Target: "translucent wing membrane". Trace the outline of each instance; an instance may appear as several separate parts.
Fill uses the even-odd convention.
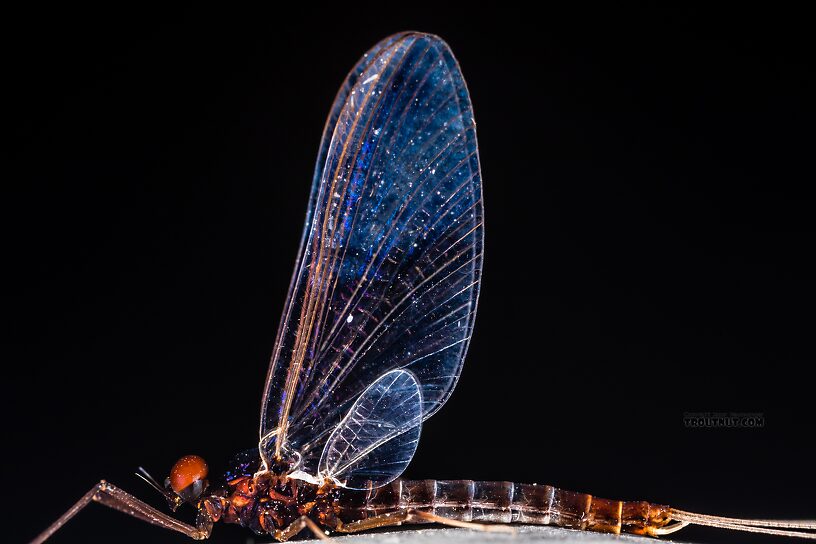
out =
[[[445,402],[458,378],[475,318],[482,256],[482,214],[481,185],[475,129],[469,97],[458,66],[447,45],[436,36],[408,33],[387,38],[368,53],[348,76],[332,110],[321,147],[302,246],[277,339],[264,394],[261,425],[261,453],[267,461],[283,450],[296,450],[302,457],[302,469],[315,474],[326,441],[360,395],[383,374],[395,369],[408,369],[416,378],[422,400],[422,418],[429,417]]]
[[[365,390],[327,440],[319,464],[320,475],[333,477],[349,488],[363,489],[370,485],[377,487],[393,481],[404,471],[414,454],[418,443],[422,418],[422,401],[420,387],[413,374],[404,370],[394,370],[385,374]]]

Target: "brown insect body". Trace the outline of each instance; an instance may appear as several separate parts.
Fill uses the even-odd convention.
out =
[[[243,476],[228,482],[224,495],[210,495],[199,502],[200,514],[214,521],[239,524],[261,534],[275,535],[305,515],[327,531],[348,532],[352,527],[364,524],[375,526],[394,525],[392,516],[408,512],[433,515],[464,522],[515,523],[550,525],[618,534],[625,533],[655,535],[671,521],[668,507],[644,502],[629,502],[603,499],[586,494],[562,490],[546,485],[464,480],[412,480],[398,479],[385,486],[363,490],[346,489],[328,481],[320,485],[299,479],[264,472],[253,476]],[[420,518],[411,519],[411,523],[432,522]]]

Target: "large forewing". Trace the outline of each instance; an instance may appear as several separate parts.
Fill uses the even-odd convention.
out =
[[[410,33],[387,39],[369,53],[339,107],[323,165],[313,191],[313,205],[267,381],[261,422],[262,452],[268,460],[281,447],[292,448],[303,456],[303,468],[314,472],[327,437],[361,393],[381,375],[398,367],[410,370],[418,380],[423,401],[423,418],[431,415],[445,402],[458,377],[475,318],[482,253],[482,201],[475,129],[468,93],[456,62],[445,42],[434,36]]]
[[[400,38],[404,34],[395,34],[381,41],[363,56],[347,75],[336,95],[325,124],[315,165],[315,169],[306,214],[306,218],[294,270],[275,341],[275,350],[269,367],[262,401],[260,435],[263,443],[265,436],[276,432],[277,421],[283,408],[280,402],[282,396],[273,393],[282,389],[277,388],[281,365],[277,364],[286,335],[290,334],[292,326],[290,321],[296,310],[298,299],[294,294],[302,277],[305,263],[304,251],[311,234],[315,210],[327,157],[337,121],[344,107],[349,94],[359,80],[359,76],[378,58],[381,50]]]

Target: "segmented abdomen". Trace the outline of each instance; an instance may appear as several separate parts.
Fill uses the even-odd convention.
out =
[[[444,480],[405,480],[399,479],[385,486],[361,491],[342,489],[337,498],[341,521],[348,522],[390,512],[411,509],[428,512],[451,519],[466,521],[501,523],[550,524],[565,527],[615,533],[626,532],[640,534],[651,534],[651,529],[660,528],[668,522],[668,507],[643,502],[631,502],[603,499],[586,494],[563,490],[547,485],[526,484],[496,481]]]

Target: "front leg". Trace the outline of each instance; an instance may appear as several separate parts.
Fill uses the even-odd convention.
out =
[[[200,527],[194,527],[177,520],[169,515],[158,510],[126,492],[103,480],[92,488],[76,503],[50,526],[33,540],[30,544],[40,544],[51,536],[75,515],[93,501],[100,503],[146,522],[168,529],[177,531],[196,540],[207,539],[210,535],[212,524],[202,523]]]

